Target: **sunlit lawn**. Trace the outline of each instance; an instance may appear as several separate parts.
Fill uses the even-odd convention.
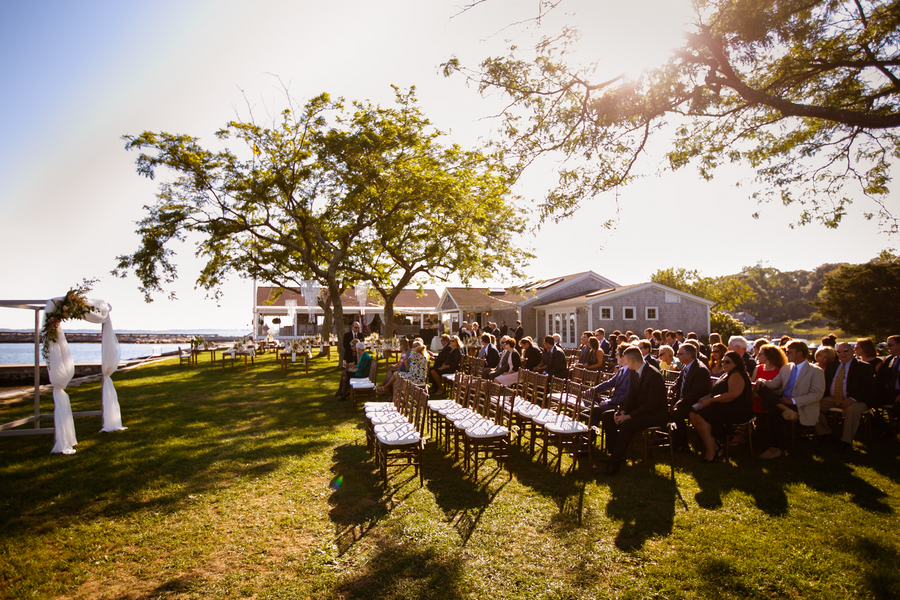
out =
[[[825,446],[815,453],[809,441],[799,441],[794,456],[770,462],[750,458],[746,446],[734,450],[731,464],[701,465],[697,456],[677,455],[675,484],[663,455],[654,469],[638,462],[610,481],[583,471],[558,475],[521,452],[514,452],[508,473],[486,464],[476,485],[452,459],[431,446],[426,453],[424,488],[410,471],[397,473],[385,490],[365,449],[361,415],[332,397],[337,375],[336,361],[314,360],[308,377],[296,365],[285,379],[270,354],[249,370],[211,368],[205,355],[198,367],[152,366],[114,376],[127,431],[101,435],[99,418],[76,418],[79,445],[74,456],[51,455],[52,436],[0,438],[0,597],[7,598],[638,598],[900,598],[898,444],[872,441],[862,431],[855,455],[844,459]],[[92,383],[70,391],[75,411],[100,408],[100,385]],[[29,415],[28,403],[0,408],[1,422]],[[52,398],[45,396],[44,412],[52,410]]]

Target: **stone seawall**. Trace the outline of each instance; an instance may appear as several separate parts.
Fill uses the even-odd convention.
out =
[[[116,333],[119,343],[156,344],[189,344],[194,337],[193,335],[162,334],[140,334]],[[0,332],[0,343],[34,343],[34,332]],[[72,333],[66,332],[66,338],[69,343],[101,343],[101,333]],[[204,336],[207,340],[217,342],[231,342],[240,340],[240,337],[226,336]]]

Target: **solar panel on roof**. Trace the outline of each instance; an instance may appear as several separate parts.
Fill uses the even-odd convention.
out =
[[[560,282],[564,280],[564,278],[557,278],[552,280],[545,282],[542,283],[535,288],[539,290],[547,288]]]

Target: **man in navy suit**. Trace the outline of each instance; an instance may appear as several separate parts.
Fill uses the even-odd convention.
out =
[[[884,362],[876,375],[876,406],[894,405],[894,409],[897,410],[897,401],[900,394],[900,335],[892,335],[887,340],[887,348],[890,356],[885,359]]]
[[[830,366],[826,374],[827,388],[825,392],[826,396],[820,401],[820,416],[816,429],[818,435],[827,435],[832,432],[825,417],[832,408],[841,408],[844,417],[843,430],[838,452],[848,452],[852,450],[852,443],[862,417],[868,410],[868,402],[871,402],[875,383],[873,369],[868,363],[856,360],[851,345],[844,342],[837,345],[835,350],[839,360],[838,364]]]
[[[486,363],[485,368],[487,370],[491,370],[497,367],[500,362],[500,355],[498,349],[491,342],[491,335],[487,334],[483,334],[481,337],[481,341],[483,345],[482,349],[481,349],[476,357],[485,359]]]
[[[599,328],[595,330],[594,335],[600,343],[600,348],[604,353],[604,355],[611,355],[612,347],[609,341],[605,337],[606,332],[604,328]]]
[[[564,380],[568,378],[568,369],[564,350],[556,344],[556,339],[552,336],[545,336],[543,343],[544,351],[542,361],[543,367],[539,366],[539,369],[549,375]]]
[[[618,429],[607,444],[613,448],[612,453],[603,474],[609,476],[617,474],[634,435],[649,427],[664,427],[668,418],[668,407],[666,390],[663,378],[659,370],[646,363],[638,349],[633,347],[625,350],[624,354],[631,379],[631,390],[628,398],[615,418]]]
[[[651,355],[652,346],[651,342],[647,340],[640,340],[638,343],[638,348],[642,355],[643,360],[658,370],[660,366],[659,361]]]
[[[694,404],[711,391],[712,386],[710,373],[708,368],[704,363],[697,359],[697,349],[691,344],[682,344],[676,355],[683,365],[674,385],[673,391],[676,399],[672,413],[676,427],[673,432],[673,441],[676,450],[688,450],[687,429],[686,420]]]
[[[524,336],[524,330],[521,325],[521,321],[517,320],[515,323],[514,335],[517,345],[518,345],[521,340]]]

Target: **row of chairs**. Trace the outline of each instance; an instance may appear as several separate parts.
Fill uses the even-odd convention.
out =
[[[389,468],[413,466],[420,480],[420,485],[425,484],[422,469],[422,453],[427,438],[424,434],[423,425],[428,396],[425,389],[410,382],[404,378],[399,378],[393,386],[393,395],[391,401],[385,402],[370,401],[365,403],[367,448],[374,456],[383,480],[387,484]]]

